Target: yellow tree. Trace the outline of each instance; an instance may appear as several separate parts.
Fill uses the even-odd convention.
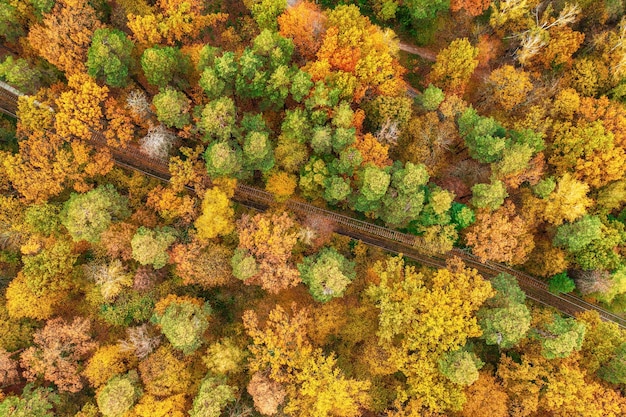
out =
[[[92,132],[102,130],[103,126],[103,106],[108,94],[108,88],[105,86],[99,86],[94,79],[83,73],[77,73],[69,77],[68,82],[69,90],[62,93],[56,103],[58,109],[56,114],[55,127],[57,134],[63,137],[69,137],[74,136],[88,141],[92,137]]]
[[[439,87],[447,91],[454,92],[462,92],[477,66],[479,62],[477,59],[478,53],[478,49],[470,44],[468,38],[461,38],[453,41],[437,55],[436,61],[429,75],[430,80]]]
[[[552,151],[548,162],[554,166],[558,174],[563,174],[570,171],[575,178],[584,182],[595,188],[605,185],[610,182],[621,178],[626,167],[626,153],[622,147],[615,145],[613,134],[605,129],[601,121],[597,121],[589,123],[581,122],[574,126],[570,123],[565,123],[555,128],[555,136],[552,146]]]
[[[187,224],[197,217],[196,208],[196,199],[188,194],[176,192],[172,187],[157,186],[150,191],[146,203],[147,206],[153,209],[169,224],[176,220],[180,220],[182,223]]]
[[[33,26],[28,35],[28,40],[32,48],[36,51],[45,59],[69,75],[80,72],[84,72],[88,49],[91,44],[92,36],[95,30],[104,26],[98,19],[95,11],[89,4],[87,0],[60,0],[55,2],[55,5],[51,13],[45,14],[41,23]]]
[[[363,97],[368,88],[373,88],[378,93],[391,96],[401,95],[405,90],[405,85],[401,77],[404,70],[398,63],[396,58],[397,48],[392,32],[384,32],[370,22],[368,18],[361,15],[357,5],[341,5],[326,14],[325,31],[320,47],[317,53],[317,61],[311,62],[304,69],[313,76],[314,82],[329,77],[341,87],[345,96],[359,102]]]
[[[230,199],[233,195],[234,189],[224,191],[216,186],[211,189],[207,190],[202,201],[202,213],[196,220],[194,224],[196,228],[198,238],[204,240],[226,235],[230,233],[234,230],[234,211]]]
[[[406,387],[402,388],[398,399],[405,401],[410,398],[433,411],[460,410],[466,398],[459,386],[440,374],[438,363],[446,354],[462,348],[468,339],[482,334],[475,315],[483,302],[494,294],[490,284],[481,277],[476,270],[469,269],[457,258],[450,260],[446,269],[440,269],[429,277],[417,272],[413,266],[405,266],[402,258],[398,257],[376,263],[373,270],[380,282],[367,288],[367,294],[380,310],[378,335],[379,345],[388,353],[388,370],[402,372],[406,378]]]
[[[505,65],[491,72],[488,80],[491,88],[490,93],[490,97],[501,107],[508,112],[524,101],[527,97],[528,93],[532,90],[533,86],[530,80],[528,73],[516,69],[510,65]]]
[[[333,355],[325,356],[320,349],[314,348],[306,332],[310,319],[306,311],[297,311],[294,303],[291,316],[281,306],[277,306],[271,311],[263,329],[260,326],[257,314],[250,310],[246,311],[243,318],[245,329],[254,342],[249,348],[252,355],[249,364],[251,372],[266,374],[268,379],[264,384],[268,388],[274,386],[272,391],[258,389],[258,383],[253,392],[259,393],[255,397],[255,405],[263,399],[258,397],[264,394],[267,398],[273,390],[276,395],[283,389],[288,401],[283,411],[288,415],[302,417],[356,417],[362,415],[363,411],[369,404],[369,381],[360,381],[347,378],[337,364]],[[278,403],[282,402],[281,396],[278,396]]]
[[[180,42],[191,43],[198,38],[203,30],[227,19],[228,15],[223,13],[205,14],[203,1],[195,0],[158,0],[156,6],[156,12],[140,14],[128,13],[128,26],[138,43],[147,46],[158,44],[174,45]]]
[[[252,217],[245,215],[238,221],[237,226],[239,237],[239,244],[232,261],[234,275],[249,285],[255,284],[272,293],[277,293],[282,290],[297,285],[300,281],[300,276],[292,258],[292,251],[298,240],[298,225],[286,211],[280,214],[274,213],[258,214]],[[243,274],[243,266],[250,264],[251,273]]]
[[[208,288],[228,284],[232,279],[232,269],[230,265],[230,260],[233,251],[224,246],[208,242],[201,241],[194,236],[189,244],[177,244],[171,249],[170,258],[175,265],[176,274],[181,277],[185,285],[194,284],[199,285],[204,288]]]
[[[478,381],[467,388],[465,392],[467,399],[460,414],[463,417],[509,417],[507,406],[508,396],[500,382],[489,373],[481,372]]]
[[[278,22],[280,29],[280,34],[285,37],[292,39],[296,48],[305,59],[310,60],[314,59],[315,55],[321,44],[321,39],[324,33],[323,28],[326,18],[317,4],[306,1],[301,1],[293,7],[289,7],[283,14],[278,17]]]
[[[587,213],[587,209],[594,203],[587,195],[590,187],[586,184],[573,178],[569,173],[565,173],[557,182],[556,188],[547,198],[543,215],[544,219],[549,223],[557,226],[561,224],[565,221],[572,222]]]

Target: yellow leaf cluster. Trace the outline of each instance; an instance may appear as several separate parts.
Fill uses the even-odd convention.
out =
[[[586,184],[573,178],[569,173],[565,173],[560,179],[555,190],[551,193],[547,199],[543,216],[545,221],[556,226],[560,225],[565,221],[572,222],[587,213],[587,209],[593,205],[593,200],[586,196],[589,191],[589,186]]]
[[[56,116],[55,127],[57,133],[61,136],[68,137],[74,136],[88,141],[92,135],[92,131],[98,131],[102,130],[103,111],[102,106],[107,98],[109,89],[105,86],[99,86],[94,79],[83,73],[78,73],[69,77],[68,81],[69,91],[63,92],[56,103],[58,108]]]
[[[218,23],[223,22],[228,18],[228,14],[218,13],[204,15],[202,2],[195,0],[177,0],[173,1],[158,1],[157,6],[159,13],[146,13],[142,15],[137,15],[133,13],[128,14],[128,26],[138,43],[146,46],[156,44],[163,44],[174,45],[178,42],[192,41],[198,38],[202,30],[214,26]]]
[[[170,187],[157,186],[149,192],[146,204],[148,207],[153,208],[168,224],[179,218],[184,223],[190,223],[196,216],[196,202],[194,198],[186,194],[181,195],[175,191]]]
[[[275,199],[279,202],[285,201],[294,194],[297,184],[297,178],[295,175],[282,171],[278,171],[271,174],[268,179],[266,185],[266,190],[274,195]]]
[[[438,54],[429,76],[433,83],[447,91],[458,92],[462,92],[478,64],[478,49],[470,44],[467,38],[453,40],[449,46],[444,49]]]
[[[63,291],[49,291],[44,294],[36,293],[29,284],[27,278],[20,272],[17,277],[12,280],[6,291],[7,304],[6,305],[9,315],[13,318],[29,318],[43,320],[50,318],[53,314],[58,313],[58,307],[68,296],[67,292]]]
[[[247,333],[253,340],[253,344],[249,348],[252,355],[248,364],[252,371],[267,373],[270,382],[281,384],[287,395],[288,400],[285,410],[287,414],[304,417],[320,417],[324,416],[353,417],[361,415],[364,409],[369,407],[370,397],[367,391],[370,387],[370,382],[346,378],[342,371],[336,365],[334,355],[324,356],[321,350],[313,347],[306,333],[306,328],[310,319],[306,311],[296,311],[292,304],[293,315],[289,315],[283,308],[277,305],[270,313],[264,327],[260,329],[257,314],[250,310],[246,311],[243,318]]]
[[[106,345],[100,347],[89,360],[83,372],[83,374],[87,379],[92,387],[97,388],[103,385],[112,377],[125,372],[136,365],[136,358],[131,351],[123,351],[119,345]]]
[[[194,223],[197,231],[198,238],[204,240],[226,235],[230,233],[234,230],[234,211],[230,200],[227,194],[217,187],[214,187],[205,193],[202,203],[202,214],[198,217]]]
[[[33,26],[28,35],[28,41],[33,49],[39,53],[42,57],[69,75],[85,71],[85,63],[87,59],[87,50],[91,43],[93,32],[103,26],[93,9],[86,0],[58,0],[51,13],[45,15],[42,22]]]
[[[286,211],[280,214],[272,213],[254,215],[255,217],[243,216],[238,223],[239,241],[239,247],[253,255],[258,265],[258,274],[246,280],[246,284],[254,284],[261,285],[265,290],[275,293],[292,286],[297,285],[300,281],[300,276],[291,259],[292,251],[298,240],[298,232],[296,223]]]

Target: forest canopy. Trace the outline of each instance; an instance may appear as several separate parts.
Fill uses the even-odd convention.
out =
[[[394,0],[344,1],[226,0],[0,0],[0,92],[20,92],[15,102],[0,95],[0,179],[0,415],[37,417],[274,416],[313,417],[404,416],[503,417],[606,417],[626,415],[626,335],[621,321],[626,313],[626,9],[622,1],[480,0]],[[561,293],[589,308],[576,314],[534,302],[539,293],[553,301]],[[534,280],[534,290],[526,296],[522,273]]]

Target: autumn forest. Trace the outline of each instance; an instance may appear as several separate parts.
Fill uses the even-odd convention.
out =
[[[0,417],[618,417],[626,415],[626,2],[619,0],[229,0],[0,0]],[[578,308],[564,308],[568,299]]]

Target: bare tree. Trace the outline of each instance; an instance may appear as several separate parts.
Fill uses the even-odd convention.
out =
[[[140,118],[147,118],[151,114],[150,103],[147,98],[146,94],[141,90],[133,90],[128,94],[126,102],[128,108]]]
[[[141,151],[143,152],[152,158],[159,159],[167,159],[174,140],[176,137],[173,133],[166,129],[163,125],[160,124],[155,126],[150,127],[146,136],[140,140]]]
[[[147,324],[144,324],[140,326],[127,328],[127,338],[120,341],[120,347],[122,351],[132,351],[140,359],[142,359],[151,353],[160,343],[160,336],[152,336]]]

